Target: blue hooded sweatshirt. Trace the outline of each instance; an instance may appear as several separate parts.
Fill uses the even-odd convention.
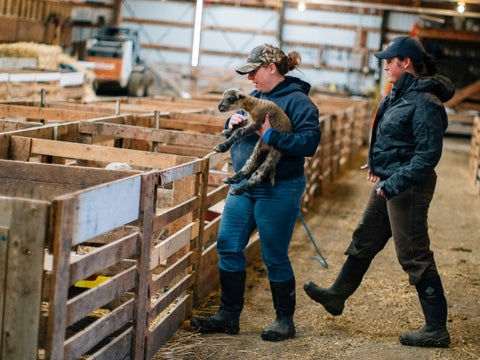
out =
[[[250,95],[255,97],[272,101],[278,105],[287,115],[290,119],[293,129],[292,133],[279,132],[272,128],[267,131],[263,138],[266,143],[279,149],[283,155],[276,169],[275,181],[297,178],[304,174],[304,157],[310,157],[314,155],[320,141],[321,135],[319,124],[319,113],[318,109],[308,96],[311,86],[306,82],[295,77],[286,76],[284,80],[268,93],[262,93],[256,90],[252,91]],[[232,146],[230,151],[235,172],[240,170],[251,154],[260,136],[255,133]],[[241,110],[242,115],[248,115],[245,111]],[[264,182],[269,182],[268,175]],[[226,126],[228,126],[228,118]]]

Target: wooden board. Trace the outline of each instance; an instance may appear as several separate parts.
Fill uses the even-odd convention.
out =
[[[477,81],[473,83],[462,89],[456,89],[455,94],[452,99],[445,103],[446,108],[447,107],[452,107],[454,108],[462,102],[472,96],[479,93],[480,91],[480,80],[477,80]]]
[[[146,143],[146,148],[152,149],[156,152],[202,157],[210,153],[215,145],[223,141],[225,137],[218,135],[202,134],[183,131],[179,131],[151,128],[138,126],[115,124],[100,122],[81,122],[79,125],[79,131],[93,136],[108,137],[118,139],[129,139],[133,140],[137,143],[142,141]]]
[[[171,168],[181,163],[185,163],[190,161],[194,158],[185,156],[156,153],[145,151],[134,150],[95,145],[89,145],[63,141],[59,141],[11,136],[11,159],[15,160],[28,161],[32,154],[53,156],[56,157],[97,161],[105,163],[116,162],[124,162],[133,166],[163,169]]]
[[[130,268],[112,277],[108,280],[95,287],[68,301],[67,318],[67,326],[69,326],[88,315],[88,314],[113,300],[122,294],[134,288],[135,287],[136,267],[134,263]]]
[[[91,119],[103,116],[105,114],[101,112],[95,112],[76,110],[70,109],[66,110],[58,108],[40,107],[15,105],[0,104],[0,115],[6,117],[21,117],[29,119],[41,119],[47,122],[57,121],[58,122],[67,122]]]
[[[120,262],[120,261],[134,256],[137,252],[138,232],[131,233],[133,234],[122,237],[96,249],[83,256],[78,256],[73,260],[71,265],[70,284],[73,284],[80,280],[87,278],[92,275],[97,273],[106,268]]]
[[[1,216],[0,221],[0,290],[1,288],[0,294],[2,294],[0,297],[0,334],[4,333],[3,329],[4,319],[4,308],[6,289],[7,263],[7,259],[8,253],[7,251],[9,227],[1,223],[4,221],[10,221],[7,218],[8,212],[6,208],[9,208],[10,203],[5,201],[5,199],[0,198],[0,212]],[[3,350],[2,340],[0,336],[0,355],[2,354]]]
[[[47,230],[49,209],[49,203],[39,201],[22,199],[0,198],[0,206],[3,214],[10,213],[8,233],[5,226],[1,228],[0,263],[5,264],[6,274],[0,276],[4,278],[4,282],[0,283],[5,297],[0,311],[3,313],[2,324],[0,357],[4,360],[31,359],[36,359],[37,353],[38,330],[39,326],[44,247]],[[29,226],[25,226],[25,219],[29,219]]]
[[[171,309],[169,316],[165,318],[154,327],[148,334],[147,343],[152,345],[146,348],[146,359],[150,359],[154,356],[156,351],[171,337],[180,326],[184,320],[186,316],[187,310],[187,301],[189,297],[185,295],[185,297],[178,299],[178,302],[175,307]]]
[[[189,286],[192,279],[191,274],[184,277],[173,286],[169,287],[168,291],[163,294],[160,298],[153,303],[149,313],[148,323],[150,324],[156,317],[160,315],[173,303],[180,297],[184,296]]]
[[[17,20],[11,17],[5,16],[0,16],[0,42],[12,42],[16,41],[16,34]]]
[[[219,126],[215,124],[208,124],[196,123],[189,121],[175,119],[161,118],[159,121],[159,125],[161,128],[179,130],[185,130],[194,132],[216,134],[220,134],[224,128],[223,126]]]
[[[28,128],[43,126],[43,124],[39,122],[16,120],[0,120],[0,132],[6,132],[18,130]]]
[[[154,274],[151,282],[150,289],[151,294],[161,293],[165,291],[165,287],[168,286],[176,277],[190,267],[190,259],[192,254],[193,253],[189,252],[172,264],[165,270],[158,275]]]
[[[75,229],[72,240],[72,245],[76,245],[96,236],[138,219],[140,210],[140,194],[141,180],[140,176],[135,176],[127,179],[118,180],[108,185],[83,191],[78,196],[78,216],[74,225]]]
[[[119,335],[114,338],[111,342],[87,358],[94,360],[100,360],[123,359],[142,359],[142,357],[133,357],[131,352],[132,348],[132,342],[135,334],[132,328],[126,330]]]
[[[198,236],[198,223],[190,223],[182,229],[163,241],[159,244],[155,246],[151,253],[151,262],[150,267],[152,269],[165,261],[183,247],[189,245],[192,239]]]
[[[0,179],[15,181],[31,182],[33,185],[37,184],[43,186],[49,181],[56,186],[63,184],[71,184],[77,190],[124,178],[133,175],[134,173],[125,171],[111,172],[100,169],[72,167],[66,167],[50,164],[44,164],[0,159]],[[50,198],[50,200],[57,196],[63,194],[60,192]],[[28,197],[25,193],[23,197]]]
[[[119,138],[123,138],[170,144],[175,145],[188,145],[198,147],[211,149],[213,145],[225,139],[220,135],[201,134],[197,133],[182,131],[176,131],[143,127],[126,125],[112,124],[100,122],[81,122],[79,125],[80,132],[85,132],[93,135],[94,134]]]
[[[131,299],[105,316],[97,320],[95,326],[89,327],[68,339],[65,341],[65,350],[66,358],[75,360],[98,343],[98,339],[102,339],[106,337],[116,330],[127,324],[127,323],[133,319],[134,305],[134,300]],[[115,338],[114,342],[119,341],[122,337],[120,336]],[[127,349],[131,350],[131,343],[128,343]],[[113,357],[110,359],[120,359],[124,357]],[[131,340],[131,335],[129,337]]]

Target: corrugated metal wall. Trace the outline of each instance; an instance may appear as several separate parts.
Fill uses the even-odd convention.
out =
[[[284,51],[296,50],[301,54],[304,65],[301,70],[291,74],[307,79],[313,86],[326,86],[335,85],[336,89],[345,89],[351,92],[364,94],[374,92],[375,82],[382,72],[378,62],[371,53],[381,48],[382,13],[367,9],[359,9],[355,12],[336,12],[320,9],[307,9],[301,12],[295,7],[285,5],[284,9],[251,8],[238,6],[225,6],[206,3],[203,9],[199,62],[200,66],[232,69],[241,62],[253,47],[265,42],[277,45],[281,44]],[[124,0],[122,4],[122,18],[127,20],[121,25],[140,29],[140,42],[145,45],[143,51],[145,59],[170,66],[187,67],[191,64],[195,19],[195,2],[180,2],[137,0]],[[408,33],[418,20],[418,14],[407,14],[390,12],[383,27],[391,32],[387,36],[387,40],[398,33]]]

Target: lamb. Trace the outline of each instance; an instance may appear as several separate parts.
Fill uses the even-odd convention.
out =
[[[124,162],[111,162],[105,166],[105,169],[110,170],[132,170],[131,166]]]
[[[235,129],[226,129],[221,133],[228,138],[224,142],[214,147],[214,151],[219,152],[225,152],[230,149],[232,145],[260,129],[268,113],[272,128],[278,131],[285,132],[292,132],[292,126],[291,121],[281,108],[272,101],[256,98],[246,94],[237,89],[233,88],[225,91],[218,106],[219,112],[225,112],[233,110],[242,109],[249,113],[251,121],[247,124],[243,124]],[[266,144],[260,137],[251,155],[243,167],[239,171],[223,180],[226,184],[233,184],[238,183],[243,179],[249,177],[247,181],[239,187],[230,189],[230,193],[234,195],[242,194],[260,182],[269,174],[272,185],[274,184],[275,168],[282,156],[281,152],[273,146],[268,146],[268,154],[264,161],[260,164],[261,160],[262,146]]]

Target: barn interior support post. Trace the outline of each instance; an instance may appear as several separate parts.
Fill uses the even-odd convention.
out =
[[[113,9],[112,23],[116,26],[120,26],[122,21],[122,15],[121,10],[122,4],[122,0],[114,0]]]
[[[285,17],[285,13],[286,3],[287,2],[283,1],[279,4],[278,12],[279,10],[279,14],[278,33],[278,39],[279,47],[282,48],[283,48],[283,32]]]

